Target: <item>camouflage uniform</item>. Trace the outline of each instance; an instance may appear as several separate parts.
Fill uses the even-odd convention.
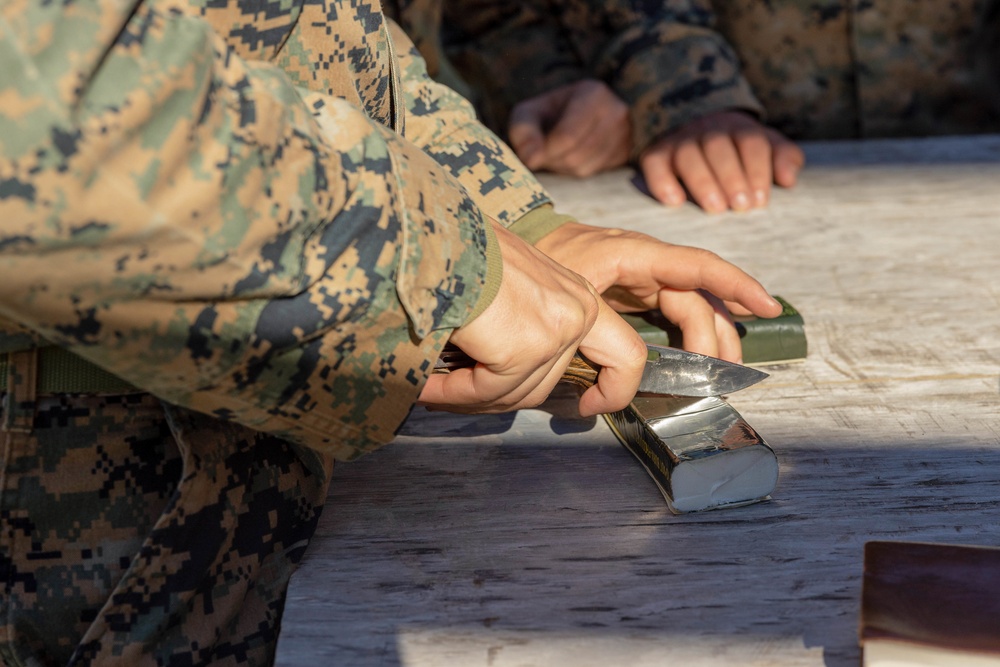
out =
[[[431,81],[398,28],[384,21],[377,3],[361,0],[9,0],[1,6],[0,69],[0,355],[4,449],[0,459],[0,660],[9,665],[102,664],[266,664],[271,660],[287,582],[315,527],[334,459],[349,460],[392,439],[451,330],[488,305],[500,281],[499,255],[487,216],[531,238],[559,223],[543,190],[498,140],[478,124],[465,100]],[[58,352],[103,377],[93,389],[43,381]]]
[[[987,132],[1000,131],[1000,114],[995,103],[1000,84],[994,73],[982,77],[973,46],[984,39],[997,43],[996,25],[982,20],[985,0],[867,2],[780,0],[765,2],[750,0],[669,0],[636,2],[632,0],[528,0],[522,3],[503,3],[487,0],[398,0],[404,28],[428,31],[410,17],[439,14],[444,22],[438,50],[450,57],[461,74],[478,88],[477,100],[484,119],[501,132],[514,104],[546,90],[587,77],[605,80],[630,106],[637,153],[668,131],[704,114],[726,109],[748,110],[795,139],[819,139]],[[429,54],[435,34],[413,38]]]

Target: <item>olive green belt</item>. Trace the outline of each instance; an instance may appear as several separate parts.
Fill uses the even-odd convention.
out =
[[[68,393],[129,393],[141,391],[134,386],[86,360],[59,347],[49,346],[38,349],[37,385],[35,391],[43,394]],[[0,354],[0,391],[6,391],[9,359],[9,354]]]

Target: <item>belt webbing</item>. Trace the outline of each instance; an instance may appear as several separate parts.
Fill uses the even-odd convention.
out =
[[[37,393],[53,394],[58,393],[131,393],[141,391],[127,382],[82,358],[60,347],[50,346],[38,349]],[[0,391],[6,391],[7,380],[8,354],[0,354]]]

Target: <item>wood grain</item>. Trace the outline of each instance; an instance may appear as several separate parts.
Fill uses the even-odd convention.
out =
[[[708,217],[692,207],[667,211],[636,191],[626,170],[582,182],[551,177],[544,179],[561,209],[592,223],[633,228],[670,241],[707,247],[742,266],[801,310],[811,345],[805,362],[766,368],[772,377],[729,398],[731,403],[777,452],[782,470],[772,501],[746,508],[671,516],[653,483],[599,420],[574,420],[572,396],[563,391],[540,410],[479,418],[415,411],[396,444],[338,469],[316,539],[291,583],[277,658],[277,665],[568,667],[619,665],[855,667],[858,663],[857,632],[863,543],[875,537],[1000,545],[1000,137],[806,145],[810,163],[796,189],[775,192],[768,210]]]
[[[569,364],[559,381],[576,385],[583,388],[589,388],[596,383],[600,368],[576,353],[570,360]],[[448,373],[457,369],[473,367],[477,362],[459,348],[448,342],[443,349],[436,365],[432,371],[434,373]]]

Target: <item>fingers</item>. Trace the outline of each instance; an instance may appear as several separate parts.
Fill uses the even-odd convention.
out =
[[[633,396],[641,375],[645,351],[637,334],[601,300],[594,287],[578,275],[562,267],[503,228],[495,226],[504,264],[502,283],[494,300],[479,317],[452,332],[451,341],[478,362],[474,367],[456,370],[446,375],[432,375],[420,394],[419,402],[432,407],[458,412],[500,412],[536,406],[549,394],[578,348],[602,367],[596,391],[586,391],[583,407],[590,414],[623,408]]]
[[[537,406],[546,398],[560,379],[574,352],[574,348],[565,348],[550,357],[536,355],[527,350],[521,358],[511,357],[509,364],[486,363],[480,362],[471,368],[457,369],[445,374],[431,374],[419,397],[420,404],[459,413],[491,413],[504,412]],[[516,351],[517,345],[507,338],[507,346]]]
[[[674,207],[679,206],[685,202],[687,198],[686,193],[674,173],[673,166],[673,158],[674,144],[670,142],[660,142],[644,152],[639,161],[639,166],[648,189],[655,199],[668,206]]]
[[[573,86],[561,115],[546,137],[546,168],[556,172],[584,177],[625,164],[631,147],[631,131],[627,105],[621,100],[603,83],[596,81],[583,81]]]
[[[538,241],[536,246],[549,257],[583,276],[601,292],[627,310],[657,307],[659,293],[662,287],[680,291],[705,290],[724,300],[738,304],[747,312],[762,317],[774,317],[781,313],[782,306],[773,299],[760,283],[738,267],[707,250],[667,243],[638,232],[590,226],[579,223],[566,223]]]
[[[684,350],[719,358],[736,363],[742,363],[742,344],[731,315],[722,301],[713,295],[703,291],[679,292],[664,289],[660,295],[660,310],[681,329]]]
[[[508,130],[508,140],[517,155],[529,169],[540,169],[545,161],[545,129],[559,113],[560,109],[564,106],[566,93],[557,89],[522,102],[515,106],[511,113]]]
[[[724,301],[737,303],[751,313],[760,317],[774,317],[780,314],[781,307],[757,280],[736,266],[709,251],[703,249],[665,244],[670,249],[661,251],[664,258],[669,255],[669,263],[665,260],[652,264],[649,270],[651,274],[650,278],[662,285],[668,285],[675,289],[700,290],[707,292]]]
[[[757,198],[750,195],[752,188],[745,172],[739,151],[729,136],[716,133],[703,142],[701,136],[679,136],[664,138],[640,157],[640,167],[649,189],[655,198],[668,205],[675,206],[684,202],[686,198],[682,184],[693,201],[708,213],[720,213],[729,209],[744,210],[757,205]]]
[[[691,197],[701,208],[710,213],[721,213],[730,207],[722,184],[717,177],[708,155],[699,141],[693,138],[683,138],[674,152],[674,169],[678,177],[686,186]]]
[[[637,332],[610,308],[602,299],[598,298],[600,309],[595,325],[581,343],[579,350],[591,361],[602,366],[596,383],[581,395],[579,406],[580,415],[584,417],[617,411],[626,408],[637,391],[647,357],[647,350],[644,342]]]
[[[684,349],[709,356],[718,357],[719,347],[716,337],[715,312],[711,305],[699,292],[664,289],[659,292],[658,308],[668,319],[679,327],[683,333]]]
[[[736,302],[726,301],[724,304],[731,315],[735,317],[744,317],[754,315],[749,310]]]
[[[625,165],[631,148],[631,128],[628,115],[628,107],[605,83],[595,80],[583,80],[553,90],[519,104],[512,111],[509,136],[512,147],[528,167],[581,177],[586,177],[601,171]]]
[[[743,159],[742,152],[738,149],[737,142],[739,135],[720,133],[711,133],[702,139],[702,149],[717,183],[721,188],[729,208],[736,211],[744,211],[750,209],[756,202],[752,201],[751,188],[749,182],[748,166]]]
[[[705,291],[699,291],[701,295],[711,307],[714,313],[713,320],[717,345],[717,356],[722,359],[736,363],[743,363],[742,344],[732,316],[723,300]]]
[[[772,165],[772,145],[765,133],[757,131],[737,133],[733,138],[748,185],[753,208],[766,206],[769,200],[771,185],[774,179]]]
[[[768,318],[780,315],[782,308],[757,280],[734,265],[708,250],[670,244],[637,232],[588,226],[578,223],[568,223],[544,237],[537,244],[542,251],[562,264],[582,275],[599,289],[608,303],[621,312],[658,309],[683,330],[686,349],[734,361],[741,359],[742,347],[729,313],[730,308],[740,314]]]
[[[716,301],[714,305],[715,315],[714,319],[718,344],[718,358],[736,363],[743,364],[742,342],[732,316],[724,306]]]
[[[680,184],[685,187],[692,200],[707,212],[718,213],[727,210],[744,211],[768,204],[772,182],[787,188],[794,184],[805,160],[801,149],[778,132],[765,127],[745,113],[728,111],[711,114],[693,121],[667,136],[644,153],[640,160],[640,167],[654,197],[669,205],[676,205],[681,198]]]

